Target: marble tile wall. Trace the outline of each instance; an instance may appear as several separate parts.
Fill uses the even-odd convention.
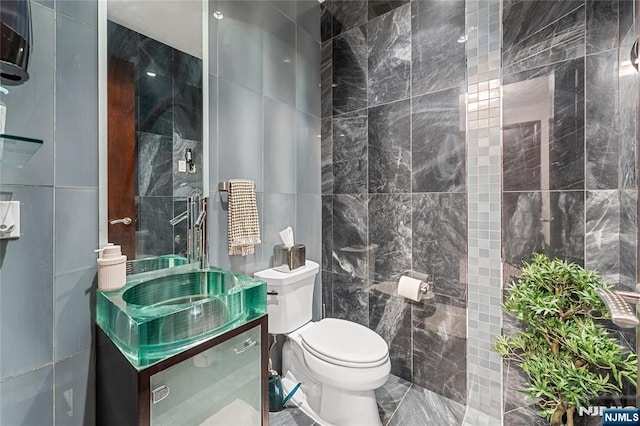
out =
[[[322,205],[322,300],[327,316],[353,320],[376,331],[389,343],[393,374],[461,404],[466,404],[467,219],[466,215],[464,97],[466,80],[464,45],[457,41],[465,32],[464,1],[354,1],[328,0],[322,3],[321,21]],[[410,271],[428,274],[434,279],[436,297],[428,301],[414,302],[397,295],[397,281]]]
[[[202,193],[203,150],[202,145],[202,61],[197,58],[110,21],[108,27],[108,55],[131,62],[135,67],[136,100],[137,174],[136,207],[137,213],[136,244],[137,256],[157,255],[171,253],[186,255],[186,226],[180,225],[173,227],[167,221],[186,210],[186,204],[180,201],[196,192]],[[187,148],[191,150],[196,172],[182,172],[178,170],[178,160],[184,160]],[[148,72],[156,74],[151,77]]]
[[[630,67],[628,59],[630,44],[636,37],[634,3],[630,1],[602,1],[589,0],[563,2],[503,1],[503,33],[503,105],[502,258],[504,262],[503,286],[508,286],[521,261],[529,257],[532,251],[545,252],[599,271],[605,280],[622,289],[634,289],[636,281],[636,253],[637,249],[636,202],[637,198],[635,152],[636,131],[637,73]],[[515,366],[504,364],[504,424],[545,424],[544,420],[536,415],[536,409],[515,392],[527,380]],[[635,349],[635,332],[612,328],[623,343]],[[597,424],[601,420],[581,417],[576,424]],[[505,316],[505,333],[517,326]],[[627,389],[625,393],[633,401],[634,389]]]

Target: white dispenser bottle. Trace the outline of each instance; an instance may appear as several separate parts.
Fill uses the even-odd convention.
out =
[[[100,256],[97,260],[98,278],[98,289],[102,291],[115,291],[124,287],[126,283],[126,255],[122,254],[120,246],[109,243],[105,247],[95,251],[100,252]]]

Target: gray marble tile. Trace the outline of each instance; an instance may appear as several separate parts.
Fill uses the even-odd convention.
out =
[[[333,313],[333,317],[354,322],[369,327],[369,290],[365,279],[357,277],[339,274],[332,274],[332,292],[333,298],[332,303]]]
[[[541,175],[549,175],[549,188],[555,190],[584,189],[585,160],[584,141],[585,130],[584,89],[584,58],[563,62],[511,75],[504,75],[504,105],[503,120],[507,126],[518,123],[541,122],[541,138],[547,136],[543,121],[549,123],[549,141],[548,164],[541,161]],[[520,105],[517,101],[523,97],[534,96],[539,109],[538,113],[533,113]],[[544,106],[551,103],[553,107],[544,113]],[[546,93],[541,91],[545,85],[550,88]],[[544,139],[540,145],[545,146]]]
[[[329,3],[328,1],[324,1],[324,2],[320,4],[320,33],[321,41],[324,42],[329,40],[333,37],[332,30],[333,19],[330,7],[328,7]]]
[[[618,114],[620,138],[619,141],[619,187],[625,189],[631,189],[636,187],[636,140],[637,98],[640,82],[635,71],[620,73],[617,80],[618,84]],[[619,65],[621,72],[624,63],[622,61]]]
[[[367,25],[368,63],[368,105],[373,106],[407,98],[410,90],[411,44],[411,6],[407,4],[385,15],[370,21]]]
[[[178,82],[174,78],[173,85],[173,132],[182,138],[197,141],[202,141],[203,123],[202,117],[203,111],[203,105],[202,107],[203,97],[202,88]]]
[[[637,237],[637,191],[633,190],[622,190],[620,193],[620,229],[619,233],[620,241],[620,284],[633,289],[638,281],[636,269],[637,265],[637,259],[636,255],[638,246]]]
[[[519,391],[527,388],[527,377],[520,367],[511,362],[504,361],[503,364],[503,388],[504,410],[505,413],[520,408],[526,408],[534,402],[529,398]],[[513,319],[510,316],[508,318]]]
[[[262,41],[263,33],[261,26],[263,10],[266,5],[261,1],[236,1],[231,0],[218,2],[218,9],[224,14],[224,19],[219,21],[218,28],[218,55],[219,77],[251,89],[258,92],[262,92],[263,76],[263,45]]]
[[[411,194],[378,194],[369,196],[369,245],[376,246],[374,270],[374,280],[379,281],[387,281],[396,282],[404,272],[411,269],[411,243],[412,239],[411,232]]]
[[[305,244],[307,259],[312,260],[320,264],[322,256],[322,201],[320,195],[296,194],[296,222],[295,237],[298,242]]]
[[[44,141],[41,147],[26,164],[23,168],[16,168],[0,167],[0,181],[4,184],[15,184],[54,185],[54,160],[55,80],[55,13],[50,9],[34,4],[32,10],[33,45],[38,47],[38,53],[30,56],[29,68],[30,80],[26,84],[9,87],[9,94],[2,94],[2,101],[7,105],[6,126],[6,133],[40,139]],[[97,92],[92,102],[97,105]]]
[[[457,41],[465,35],[465,1],[412,1],[412,31],[411,48],[412,96],[439,91],[448,88],[464,86],[466,79],[466,59],[465,44]]]
[[[296,181],[295,177],[297,172],[296,165],[296,110],[288,104],[273,100],[264,95],[263,102],[264,120],[265,124],[263,129],[264,147],[264,192],[276,192],[284,194],[296,194]]]
[[[296,64],[297,60],[296,49],[296,30],[293,22],[272,6],[264,4],[262,14],[262,24],[264,28],[262,43],[263,47],[263,91],[265,95],[293,106],[296,104]]]
[[[332,163],[333,173],[333,193],[338,194],[367,193],[367,185],[368,160],[367,151],[367,110],[362,110],[335,117],[332,121],[332,147],[333,159]]]
[[[172,137],[174,130],[174,110],[173,85],[172,78],[160,75],[152,77],[142,73],[136,83],[136,107],[137,111],[136,128],[137,131],[162,135]]]
[[[317,117],[321,117],[321,88],[321,60],[320,43],[300,27],[296,27],[297,53],[296,80],[296,107],[298,110]]]
[[[137,132],[137,159],[136,163],[137,171],[137,195],[142,196],[171,196],[174,190],[173,157],[173,139],[169,136],[164,136],[156,134],[143,132]],[[184,151],[181,158],[184,159]]]
[[[405,426],[446,425],[457,425],[461,424],[465,410],[465,406],[435,393],[429,390],[412,386],[388,424],[392,426],[400,425]]]
[[[195,193],[201,194],[203,191],[203,145],[202,141],[190,140],[182,137],[176,133],[173,137],[172,162],[172,169],[169,169],[173,172],[172,193],[173,197],[187,197],[191,196]],[[193,161],[194,170],[193,173],[187,163],[187,173],[179,172],[178,166],[178,162],[186,158],[187,149],[191,150],[191,157]]]
[[[324,307],[324,316],[329,318],[334,317],[333,308],[333,273],[323,270],[321,278],[322,280],[322,303]]]
[[[92,344],[94,309],[92,296],[97,286],[97,276],[96,267],[85,270],[58,276],[54,280],[55,292],[55,356],[57,360],[82,351],[90,351]],[[82,399],[86,394],[82,393],[76,396]],[[80,406],[75,410],[81,410]]]
[[[621,45],[628,46],[630,47],[637,37],[637,16],[634,12],[635,4],[633,0],[619,0],[618,3],[618,39]]]
[[[107,40],[108,58],[110,62],[112,58],[121,59],[132,64],[139,65],[140,63],[139,46],[139,40],[140,34],[128,28],[118,24],[110,20],[107,20]]]
[[[333,114],[336,115],[365,108],[367,104],[367,41],[366,26],[363,25],[352,29],[332,40],[332,82]]]
[[[332,119],[323,118],[321,122],[321,188],[322,194],[332,194],[334,191],[333,186],[333,177],[334,173],[333,168],[333,132]]]
[[[187,221],[185,220],[173,226],[172,232],[173,238],[173,249],[172,253],[182,255],[186,257],[187,251],[188,227]],[[187,211],[187,200],[184,198],[173,198],[173,212],[172,216],[176,217],[186,211]],[[214,223],[215,218],[209,216],[209,223]],[[214,239],[209,241],[215,241]]]
[[[410,101],[406,100],[368,109],[368,177],[370,193],[406,193],[411,192],[411,130]]]
[[[367,0],[329,0],[323,3],[330,13],[332,24],[332,31],[331,35],[334,37],[351,29],[359,25],[364,24],[367,20]]]
[[[297,174],[296,185],[296,190],[297,194],[307,194],[320,195],[322,182],[322,140],[321,119],[315,117],[298,111],[296,124],[297,130],[296,161]]]
[[[321,44],[320,57],[321,65],[320,63],[321,83],[321,116],[324,118],[329,117],[333,115],[333,41],[326,41]]]
[[[386,425],[392,416],[411,386],[411,382],[396,376],[392,374],[387,381],[382,387],[375,390],[377,404],[383,426]]]
[[[585,217],[584,218],[585,207],[584,194],[581,192],[559,192],[551,193],[551,214],[553,219],[551,222],[551,245],[549,254],[573,262],[584,265]]]
[[[504,425],[515,426],[545,426],[549,424],[548,420],[542,417],[537,414],[537,409],[530,407],[521,407],[504,413],[503,419]]]
[[[370,275],[370,261],[374,259],[376,247],[367,245],[368,225],[368,198],[364,195],[334,195],[333,200],[333,248],[332,255],[334,272],[366,280]]]
[[[49,365],[10,379],[0,383],[0,422],[4,425],[53,425],[53,367]]]
[[[503,191],[537,190],[541,189],[541,121],[530,121],[509,125],[503,126],[503,176]]]
[[[532,1],[509,0],[504,3],[503,18],[503,44],[504,48],[503,59],[505,74],[533,68],[569,59],[581,57],[585,52],[585,2],[581,1],[545,2],[540,0]],[[510,25],[516,22],[520,25]]]
[[[289,407],[279,412],[269,412],[269,424],[275,426],[314,426],[314,421],[305,414],[302,410],[293,407]]]
[[[618,185],[618,179],[619,125],[616,105],[617,93],[617,51],[607,51],[586,57],[585,95],[586,99],[586,116],[585,125],[586,147],[586,189],[616,189]]]
[[[614,283],[619,282],[620,264],[620,245],[618,232],[620,228],[620,199],[618,191],[609,190],[605,191],[587,191],[586,199],[585,268],[598,271],[606,282]]]
[[[465,139],[464,132],[460,125],[461,105],[457,88],[413,98],[412,105],[412,192],[459,192],[464,191],[465,179]]]
[[[92,357],[90,351],[86,351],[60,361],[55,365],[55,424],[62,426],[81,426],[92,423],[95,419],[95,393],[93,389],[95,385],[95,361]]]
[[[368,19],[369,21],[387,13],[408,3],[409,3],[409,0],[370,0],[367,2],[368,10]]]
[[[321,266],[323,270],[332,271],[333,269],[333,195],[323,195],[321,199],[322,207],[322,261]]]
[[[412,194],[412,270],[429,274],[435,284],[435,293],[450,296],[457,299],[466,300],[467,287],[466,282],[467,224],[465,194],[438,194]]]
[[[389,353],[391,361],[391,374],[408,381],[412,380],[411,304],[405,299],[395,294],[397,286],[392,283],[380,283],[373,285],[369,294],[369,327],[383,337],[389,346]],[[387,407],[384,411],[388,416],[392,413],[395,407]]]
[[[138,72],[138,78],[144,78],[147,72],[151,72],[157,75],[169,78],[173,78],[175,72],[174,67],[174,54],[178,52],[168,45],[142,34],[138,34],[138,46],[137,59],[139,67]],[[108,44],[112,44],[111,38]],[[118,43],[117,39],[113,43]],[[150,82],[155,81],[151,78]]]
[[[0,186],[0,199],[7,200],[20,201],[21,236],[16,240],[3,240],[0,244],[0,278],[2,285],[0,289],[0,378],[4,378],[39,367],[53,360],[53,289],[54,259],[53,222],[54,212],[53,187],[6,186]],[[17,398],[31,398],[24,395]],[[68,255],[76,255],[73,251]],[[58,256],[65,256],[59,252]]]
[[[431,301],[412,303],[413,368],[413,382],[428,389],[462,404],[466,403],[467,392],[466,379],[466,331],[464,326],[466,322],[466,313],[464,309]]]
[[[55,180],[57,185],[98,187],[97,161],[98,155],[98,104],[96,100],[98,90],[97,65],[97,29],[65,16],[58,15],[56,19],[56,104],[55,165],[56,171]],[[84,161],[77,161],[80,157]]]
[[[586,53],[588,54],[616,48],[618,41],[618,13],[619,9],[617,1],[587,0],[586,3]]]

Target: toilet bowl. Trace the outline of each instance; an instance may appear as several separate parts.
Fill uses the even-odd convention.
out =
[[[315,322],[311,321],[314,280],[319,268],[317,263],[307,260],[304,268],[290,273],[284,273],[270,269],[258,272],[254,276],[267,282],[269,323],[269,333],[286,335],[287,339],[283,347],[282,360],[282,375],[303,383],[300,388],[304,402],[300,408],[321,424],[342,425],[380,425],[374,390],[384,384],[389,377],[391,364],[387,344],[378,334],[364,326],[345,320],[328,318]]]

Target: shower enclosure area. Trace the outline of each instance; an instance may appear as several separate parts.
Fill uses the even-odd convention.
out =
[[[442,396],[467,410],[466,422],[476,424],[474,415],[487,415],[489,424],[547,424],[517,390],[524,387],[525,377],[515,368],[505,363],[491,350],[495,336],[516,326],[501,310],[503,291],[522,263],[535,252],[544,252],[598,271],[618,288],[635,291],[637,239],[636,120],[639,76],[628,58],[637,34],[637,6],[634,1],[453,0],[375,1],[325,1],[321,4],[323,303],[327,316],[350,319],[374,329],[389,342],[393,374],[423,393],[406,393],[405,401],[426,405],[425,394]],[[435,286],[436,300],[414,302],[398,297],[395,282],[410,270],[431,275]],[[635,349],[635,330],[611,329],[624,345]],[[602,419],[585,408],[576,415],[576,424],[598,424]],[[634,405],[635,389],[625,389],[616,405]],[[391,423],[411,418],[401,404]],[[447,413],[435,413],[465,421],[454,407]],[[593,405],[608,405],[605,399]]]

